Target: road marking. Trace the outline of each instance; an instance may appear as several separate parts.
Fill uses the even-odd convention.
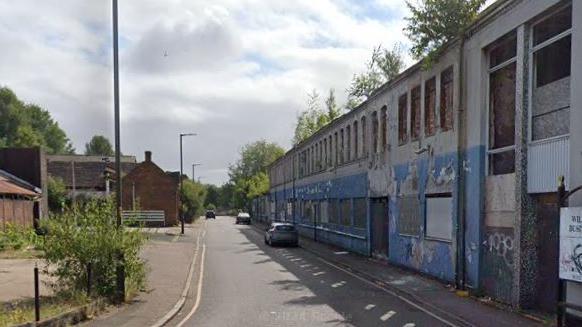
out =
[[[304,264],[299,266],[302,268],[305,268],[311,266],[311,264]]]
[[[374,308],[375,307],[377,306],[373,304],[368,304],[365,308],[365,310],[370,310]]]
[[[340,287],[346,284],[346,281],[340,281],[342,282],[338,282],[331,285],[334,288]]]
[[[384,314],[384,315],[379,318],[381,319],[379,320],[386,321],[396,314],[396,312],[394,311],[389,311]]]
[[[180,327],[184,325],[192,316],[196,311],[199,305],[201,300],[202,286],[203,282],[204,266],[204,262],[206,247],[204,243],[202,246],[202,250],[200,266],[200,273],[198,283],[198,288],[196,296],[196,300],[194,305],[192,309],[189,313],[176,327]]]
[[[402,326],[404,327],[413,327],[417,326],[413,323],[408,323],[404,325]]]
[[[319,272],[313,273],[313,276],[319,276],[320,275],[325,274],[325,272],[321,271]]]
[[[344,255],[349,253],[345,251],[336,251],[338,252],[334,252],[334,254],[339,255]]]
[[[377,284],[360,276],[353,273],[330,262],[320,257],[315,257],[319,260],[325,263],[330,266],[335,268],[363,282],[378,288],[391,295],[419,310],[447,325],[453,327],[457,327],[459,326],[441,317],[436,314],[404,297],[389,289],[383,286]]]

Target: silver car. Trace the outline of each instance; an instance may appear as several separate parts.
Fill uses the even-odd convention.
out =
[[[266,230],[264,239],[265,243],[271,246],[278,244],[283,244],[287,245],[298,246],[298,232],[294,225],[289,223],[272,223],[270,227]]]

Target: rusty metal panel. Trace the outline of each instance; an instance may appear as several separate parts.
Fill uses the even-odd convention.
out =
[[[569,161],[570,155],[569,136],[563,138],[555,139],[537,143],[530,144],[528,148],[528,193],[537,193],[556,192],[558,177],[562,175],[565,176],[566,186],[568,189],[569,173]]]

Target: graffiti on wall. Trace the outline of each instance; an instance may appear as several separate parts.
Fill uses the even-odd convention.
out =
[[[483,274],[482,285],[487,294],[498,300],[511,304],[513,289],[513,282],[514,262],[513,258],[515,246],[514,232],[513,228],[507,227],[488,227],[485,232],[483,246]]]
[[[514,240],[513,235],[509,235],[500,232],[490,233],[487,240],[488,249],[491,254],[497,256],[502,259],[507,267],[513,267],[513,258]]]

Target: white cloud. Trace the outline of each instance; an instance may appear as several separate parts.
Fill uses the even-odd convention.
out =
[[[225,182],[227,165],[237,159],[239,148],[246,143],[261,138],[274,141],[286,147],[290,145],[296,115],[304,106],[306,93],[315,87],[325,94],[329,88],[335,88],[340,102],[346,98],[343,94],[353,74],[363,69],[373,47],[380,43],[389,47],[396,42],[406,42],[402,33],[404,9],[402,0],[339,1],[201,0],[135,0],[119,2],[121,62],[122,152],[141,156],[144,150],[153,150],[155,161],[168,171],[178,169],[178,133],[188,131],[198,132],[199,136],[185,141],[185,167],[196,161],[204,164],[196,170],[206,182]],[[11,88],[25,101],[36,103],[49,110],[67,132],[80,152],[93,134],[104,134],[112,139],[112,89],[110,37],[111,10],[109,1],[45,0],[23,0],[0,4],[0,47],[6,60],[0,61],[0,83]]]

